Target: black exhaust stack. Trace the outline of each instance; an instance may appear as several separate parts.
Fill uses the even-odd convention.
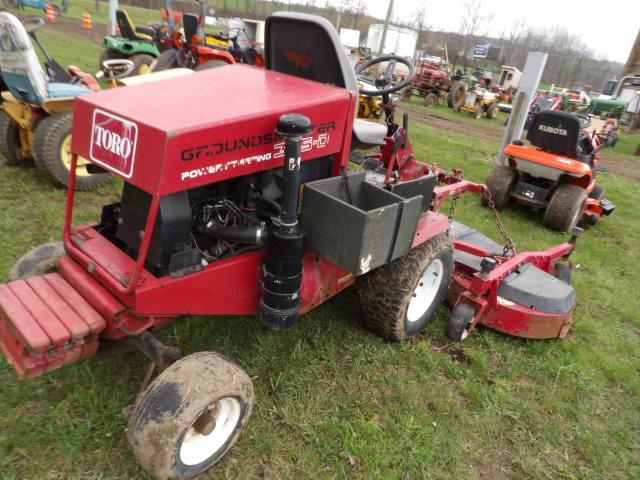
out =
[[[272,330],[283,330],[291,327],[297,322],[301,303],[300,295],[303,267],[304,249],[304,233],[297,223],[300,184],[301,144],[303,136],[311,133],[312,128],[309,118],[299,114],[287,114],[280,117],[276,133],[285,139],[285,151],[283,169],[283,188],[280,217],[274,218],[268,230],[265,262],[261,281],[262,297],[260,303],[262,323]]]

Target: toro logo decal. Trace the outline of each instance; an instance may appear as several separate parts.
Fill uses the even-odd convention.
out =
[[[110,170],[120,174],[126,178],[131,178],[133,172],[137,142],[138,126],[133,122],[104,111],[97,109],[93,112],[92,137],[90,149],[90,157],[93,162]]]

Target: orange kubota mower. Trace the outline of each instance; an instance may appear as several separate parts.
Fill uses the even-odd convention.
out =
[[[510,200],[530,206],[536,210],[544,210],[544,225],[555,231],[570,231],[581,220],[594,224],[604,215],[610,215],[616,207],[604,197],[604,189],[595,184],[601,148],[610,144],[616,134],[617,121],[608,119],[599,130],[591,129],[592,121],[590,117],[583,117],[559,111],[541,111],[534,116],[526,137],[530,146],[518,139],[504,149],[509,164],[496,167],[489,176],[486,183],[497,210],[505,207]]]

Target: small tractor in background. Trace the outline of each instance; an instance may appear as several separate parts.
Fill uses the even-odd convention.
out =
[[[2,92],[2,103],[0,107],[0,151],[10,164],[32,159],[38,169],[60,186],[67,186],[71,164],[71,144],[72,114],[75,98],[101,90],[97,79],[75,67],[71,66],[65,69],[51,57],[38,38],[36,31],[45,25],[43,18],[35,17],[27,19],[22,23],[10,13],[0,11],[0,34],[5,41],[5,48],[0,51],[0,66],[2,78],[7,90]],[[77,163],[77,189],[90,190],[98,187],[108,179],[108,173],[83,159]],[[108,79],[112,80],[126,76],[133,70],[133,63],[128,60],[110,60],[104,70],[108,71]],[[45,70],[40,64],[31,41],[38,45],[45,60]]]
[[[157,71],[180,67],[201,70],[219,67],[229,64],[240,63],[264,67],[264,56],[258,45],[248,37],[243,24],[235,25],[229,29],[228,35],[207,33],[204,27],[205,17],[210,13],[207,0],[198,0],[200,10],[198,14],[185,13],[182,18],[183,30],[177,29],[173,17],[173,9],[171,0],[166,0],[166,8],[169,18],[168,34],[162,39],[166,47],[161,53],[152,70]]]
[[[130,59],[134,65],[132,75],[147,73],[152,63],[166,47],[162,40],[166,30],[165,25],[159,22],[148,23],[150,28],[137,27],[125,10],[116,10],[116,19],[120,35],[116,36],[108,36],[104,38],[103,43],[104,50],[100,58],[99,64],[101,69],[105,60],[118,59]]]
[[[266,21],[266,70],[237,64],[192,75],[187,89],[183,79],[175,78],[78,97],[75,107],[70,181],[62,247],[40,246],[17,261],[10,281],[0,286],[0,346],[17,373],[29,379],[94,355],[97,350],[135,346],[150,359],[159,375],[140,393],[131,411],[126,435],[136,458],[145,471],[159,480],[198,477],[224,457],[246,427],[255,401],[251,377],[233,361],[215,352],[182,353],[179,348],[162,344],[154,330],[187,315],[258,315],[263,325],[277,331],[293,327],[305,314],[352,285],[357,289],[366,326],[389,341],[416,337],[433,319],[445,298],[452,307],[446,334],[460,342],[481,325],[524,338],[565,338],[577,303],[567,262],[576,245],[578,229],[570,241],[544,251],[519,252],[503,227],[504,246],[453,220],[454,208],[441,213],[444,203],[467,191],[487,198],[487,187],[464,179],[460,171],[446,171],[418,160],[413,150],[408,113],[395,122],[396,105],[389,97],[405,86],[394,80],[394,64],[407,61],[399,57],[381,59],[388,64],[374,79],[374,89],[358,89],[358,80],[333,25],[323,17],[280,11]],[[81,157],[121,179],[122,195],[117,201],[104,205],[98,220],[82,225],[74,223],[76,167]],[[385,120],[375,124],[355,117],[358,94],[382,96]],[[349,161],[361,164],[357,171],[348,171]],[[180,102],[166,92],[179,92]],[[209,332],[216,335],[213,316]],[[96,388],[110,388],[96,380]]]
[[[484,114],[489,119],[495,119],[499,111],[499,98],[498,94],[492,92],[488,89],[477,85],[474,89],[470,90],[465,93],[463,102],[457,109],[454,107],[454,111],[465,111],[472,115],[477,119],[481,118]]]

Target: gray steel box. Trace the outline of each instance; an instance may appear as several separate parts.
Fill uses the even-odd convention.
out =
[[[303,192],[301,223],[306,232],[306,247],[314,251],[324,258],[348,270],[356,275],[361,275],[407,253],[412,245],[421,211],[422,195],[406,199],[389,191],[365,181],[365,172],[349,173],[347,177],[352,195],[353,205],[347,202],[343,177],[339,176],[306,183]]]

